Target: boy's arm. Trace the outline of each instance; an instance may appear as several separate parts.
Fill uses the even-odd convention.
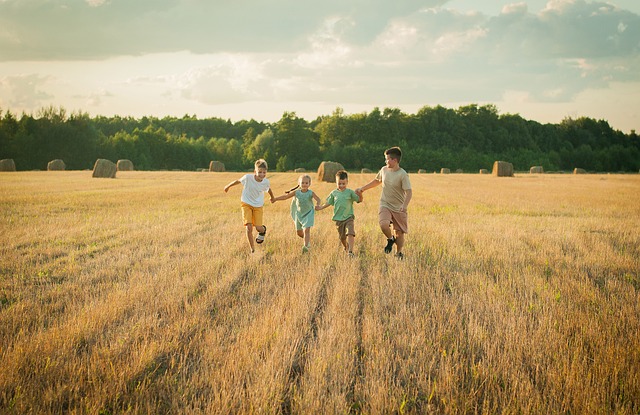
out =
[[[408,207],[408,205],[412,198],[412,189],[408,189],[404,191],[405,195],[405,200],[403,204],[402,211],[406,212]]]
[[[231,182],[224,187],[225,194],[229,189],[230,188],[241,183],[239,180],[233,180],[235,181]]]
[[[363,192],[377,186],[381,184],[382,182],[376,179],[373,179],[372,181],[361,187],[354,190],[358,194],[364,193]]]
[[[275,199],[274,194],[271,188],[270,189],[269,187],[268,192],[270,196],[270,199],[271,203],[275,203]]]

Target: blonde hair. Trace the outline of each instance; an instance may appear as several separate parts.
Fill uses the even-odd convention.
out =
[[[255,161],[254,166],[256,171],[261,168],[268,169],[268,166],[266,160],[262,159],[259,159]]]
[[[307,174],[303,174],[299,176],[298,181],[298,185],[286,191],[285,190],[285,194],[288,194],[296,190],[300,187],[300,184],[304,178],[308,178],[310,186],[311,184],[311,177]]]

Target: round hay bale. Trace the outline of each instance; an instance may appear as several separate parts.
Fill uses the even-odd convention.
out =
[[[66,170],[66,165],[63,160],[59,159],[55,159],[55,160],[50,161],[47,166],[47,170],[50,171],[62,171]]]
[[[134,167],[133,163],[129,160],[125,159],[122,159],[118,160],[116,165],[117,169],[117,171],[134,171]]]
[[[98,159],[94,165],[92,177],[97,178],[115,178],[116,176],[117,168],[116,164],[109,160],[103,159]]]
[[[457,169],[456,172],[458,174],[464,173],[463,169]]]
[[[297,173],[303,173],[307,171],[303,168],[297,168],[293,171]]]
[[[329,161],[323,161],[320,165],[318,169],[318,180],[331,183],[335,182],[335,174],[340,170],[344,170],[344,167],[340,163]]]
[[[209,167],[209,172],[225,172],[225,166],[223,162],[217,161],[211,161]]]
[[[479,174],[489,174],[489,173],[488,169],[480,169],[479,172]]]
[[[574,168],[573,173],[574,174],[585,174],[587,173],[586,170],[585,170],[581,168]]]
[[[493,170],[492,172],[493,176],[500,177],[514,177],[514,171],[513,164],[508,162],[502,161],[495,161],[493,166]]]
[[[543,174],[544,172],[543,166],[532,166],[530,169],[530,174]]]
[[[373,173],[373,171],[367,168],[362,168],[361,171],[362,174],[369,174]]]
[[[427,173],[426,170],[422,169],[419,169],[418,172],[418,174],[423,174]]]
[[[440,173],[441,174],[450,174],[450,169],[448,168],[441,168]]]
[[[3,159],[1,160],[0,161],[0,171],[5,172],[14,172],[16,171],[16,167],[15,163],[13,159]]]

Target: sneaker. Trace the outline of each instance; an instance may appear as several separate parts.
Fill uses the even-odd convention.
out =
[[[395,254],[395,257],[399,260],[403,260],[404,258],[404,254],[401,252],[399,252]]]
[[[387,254],[391,253],[394,242],[395,244],[396,238],[394,237],[390,239],[387,239],[387,244],[385,248],[384,247],[384,252]]]
[[[355,257],[355,254],[351,251],[348,252],[348,257],[352,258]]]
[[[266,235],[267,229],[265,225],[264,227],[264,232],[260,232],[256,238],[256,242],[259,244],[263,243],[265,238],[265,233]]]
[[[309,251],[309,247],[305,245],[303,245],[302,252],[303,253],[308,253]]]

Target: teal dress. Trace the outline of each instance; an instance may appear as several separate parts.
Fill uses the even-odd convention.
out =
[[[291,216],[294,221],[297,230],[300,230],[314,226],[315,210],[313,200],[313,193],[310,189],[303,193],[300,189],[296,190],[294,198],[292,200],[290,208],[291,212]]]

